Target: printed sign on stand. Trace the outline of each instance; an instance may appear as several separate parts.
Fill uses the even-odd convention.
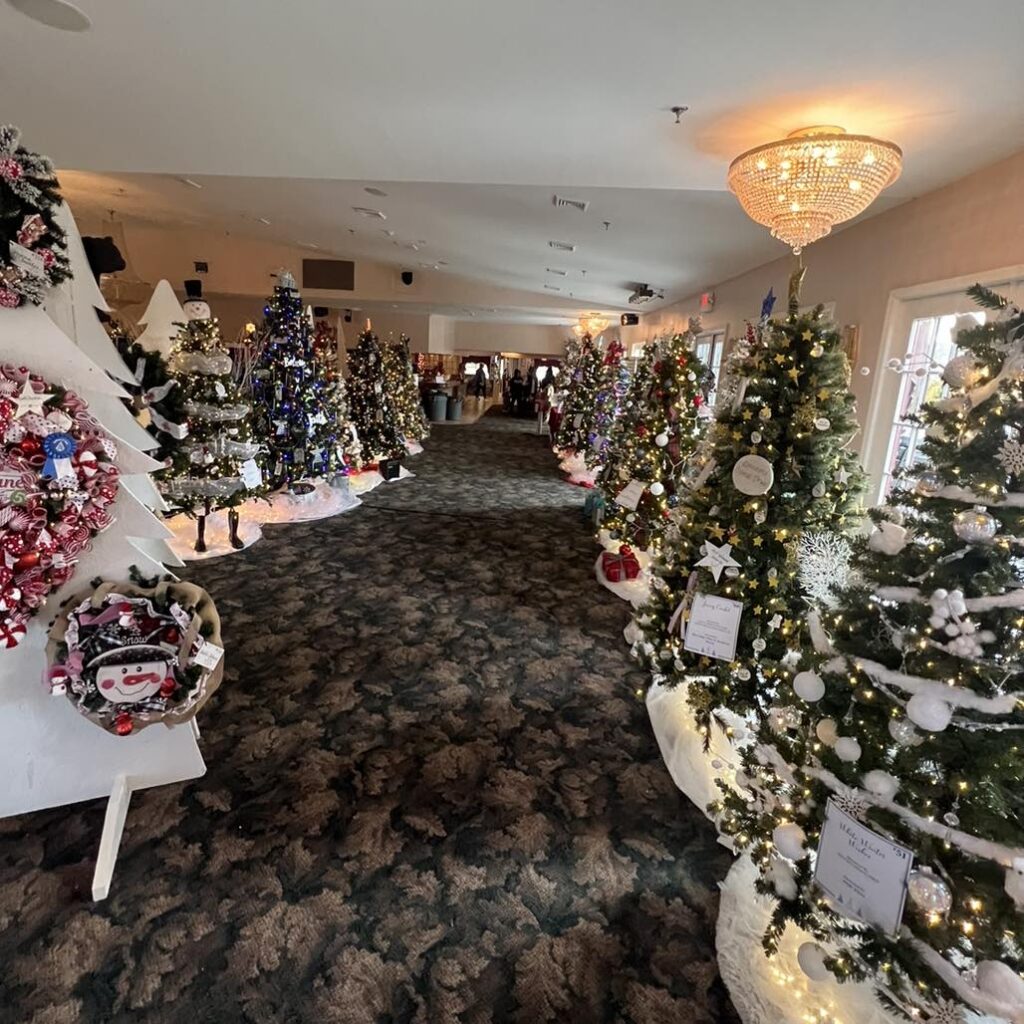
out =
[[[633,479],[619,492],[615,499],[616,504],[624,508],[635,511],[643,495],[646,485],[644,482]]]
[[[816,884],[829,898],[838,913],[877,927],[892,936],[898,932],[903,912],[908,880],[913,861],[912,851],[881,836],[841,809],[831,798],[826,806],[826,816],[818,848],[814,879]]]
[[[693,653],[726,661],[732,661],[735,657],[740,623],[743,607],[742,602],[717,596],[697,593],[694,597],[684,635],[684,649]]]

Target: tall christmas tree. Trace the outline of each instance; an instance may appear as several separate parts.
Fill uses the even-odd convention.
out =
[[[304,315],[300,297],[291,274],[285,271],[278,274],[278,282],[264,310],[264,321],[259,333],[262,346],[251,377],[257,435],[265,439],[270,449],[268,464],[269,478],[273,487],[291,487],[300,480],[333,476],[346,468],[338,421],[329,404],[329,386],[323,367],[314,357],[309,319]]]
[[[394,408],[384,386],[383,372],[383,355],[380,344],[368,320],[366,330],[361,334],[357,346],[349,354],[349,392],[352,416],[363,447],[364,458],[373,461],[402,457],[406,450]]]
[[[406,441],[421,442],[430,432],[420,396],[417,377],[409,352],[409,338],[402,335],[398,341],[390,341],[383,347],[382,358],[384,390],[393,408],[400,432]]]
[[[709,371],[695,354],[693,324],[690,331],[667,338],[649,348],[634,374],[634,381],[620,417],[621,429],[613,434],[610,453],[597,482],[605,497],[604,527],[616,538],[639,548],[658,549],[672,510],[684,500],[683,471],[696,447],[705,422],[701,415],[706,395],[713,382]],[[632,484],[621,504],[615,499]]]
[[[913,1019],[944,1024],[965,1020],[964,1007],[1010,1021],[1024,1021],[1024,953],[1019,932],[1024,901],[1024,857],[1019,824],[1024,766],[1019,744],[1024,722],[1024,567],[1018,555],[1024,530],[1024,313],[978,285],[969,294],[997,314],[993,320],[958,333],[959,354],[945,367],[946,396],[922,408],[918,420],[929,429],[923,449],[931,464],[908,489],[896,489],[887,507],[871,511],[875,532],[857,543],[850,584],[824,617],[817,661],[777,694],[776,729],[762,727],[744,767],[744,790],[727,794],[722,821],[763,870],[762,889],[780,897],[765,943],[772,951],[788,921],[797,923],[826,945],[805,942],[799,954],[806,971],[874,981],[886,997]],[[908,850],[907,905],[898,928],[883,925],[848,899],[829,898],[828,855],[819,847],[852,817],[857,825]]]
[[[562,410],[562,419],[554,447],[565,452],[576,452],[583,457],[588,449],[593,425],[598,391],[602,383],[604,366],[602,352],[589,334],[584,334],[580,343],[580,356],[572,373]]]
[[[619,339],[613,339],[605,350],[601,371],[601,378],[595,397],[593,414],[585,458],[588,468],[600,468],[607,454],[609,445],[609,436],[620,414],[622,404],[628,387],[630,374],[628,366],[623,362],[623,347]]]
[[[819,308],[800,315],[795,282],[786,319],[768,321],[735,345],[716,409],[716,420],[684,472],[685,507],[664,543],[651,599],[637,618],[646,642],[635,647],[666,685],[685,683],[698,724],[707,730],[717,709],[725,707],[741,715],[766,708],[773,692],[790,679],[795,657],[807,645],[808,571],[814,561],[800,546],[818,540],[830,546],[835,534],[854,528],[861,474],[848,446],[858,430],[848,386],[849,372],[840,337]],[[722,642],[713,642],[715,625],[724,625]]]
[[[314,307],[313,350],[314,358],[321,367],[326,383],[326,404],[333,417],[337,446],[340,452],[345,471],[354,470],[360,466],[362,457],[362,447],[355,424],[351,416],[346,385],[340,369],[340,353],[337,328],[329,324],[327,307]]]
[[[242,400],[232,376],[232,361],[222,344],[218,323],[202,298],[200,280],[185,281],[188,300],[183,307],[187,320],[181,325],[168,362],[168,370],[175,384],[172,389],[186,417],[187,433],[170,448],[166,469],[159,475],[159,488],[171,506],[198,518],[195,551],[205,551],[205,518],[214,510],[228,508],[229,541],[237,550],[245,546],[238,536],[238,505],[264,492],[261,467],[256,459],[262,448],[253,436],[249,403]]]

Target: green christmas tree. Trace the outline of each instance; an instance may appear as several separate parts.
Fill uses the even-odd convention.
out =
[[[693,326],[686,334],[676,334],[649,348],[634,374],[633,383],[610,441],[610,452],[597,482],[605,498],[604,526],[614,538],[639,548],[658,549],[672,510],[684,499],[683,472],[705,427],[701,412],[712,379],[708,370],[695,354]],[[621,504],[615,501],[626,490]]]
[[[232,361],[222,344],[218,323],[201,297],[200,281],[188,281],[185,286],[190,298],[183,306],[189,321],[181,325],[167,365],[172,383],[167,393],[173,393],[186,418],[187,433],[169,444],[165,468],[157,477],[159,490],[172,506],[198,518],[196,551],[205,551],[205,517],[214,510],[229,508],[230,543],[237,548],[244,546],[238,536],[237,505],[264,492],[261,469],[256,458],[262,448],[253,435],[249,403],[242,400],[232,376]]]
[[[328,410],[329,424],[333,429],[334,443],[342,465],[338,467],[339,472],[345,474],[358,469],[362,460],[362,447],[354,421],[351,416],[346,384],[340,370],[338,339],[337,329],[329,323],[327,307],[314,307],[314,325],[312,341],[314,358],[319,365],[325,381],[325,404]]]
[[[335,410],[331,408],[329,382],[323,366],[314,356],[310,323],[303,312],[301,300],[291,274],[283,271],[264,310],[264,321],[258,333],[262,346],[254,367],[251,381],[257,432],[269,445],[268,471],[273,488],[291,487],[300,480],[333,476],[346,470],[344,442]]]
[[[399,458],[407,452],[395,411],[384,383],[384,356],[379,342],[368,321],[367,328],[360,336],[358,344],[349,354],[349,394],[352,416],[363,447],[364,459],[375,462],[381,459]]]
[[[719,707],[741,715],[766,711],[773,693],[791,678],[793,661],[807,645],[807,611],[811,605],[801,574],[801,542],[848,531],[855,526],[861,476],[849,446],[858,429],[848,385],[849,372],[840,337],[819,308],[799,314],[795,284],[787,318],[767,321],[734,346],[716,408],[716,420],[684,472],[685,503],[671,523],[656,567],[652,597],[637,618],[645,640],[634,648],[665,685],[685,684],[698,725],[707,731]],[[710,614],[726,622],[725,643],[710,643],[705,623]],[[735,646],[728,642],[735,624]]]
[[[422,442],[430,432],[420,396],[417,378],[409,352],[409,339],[403,334],[398,341],[390,341],[382,347],[382,377],[384,389],[393,410],[400,434],[407,441]]]
[[[604,378],[604,360],[600,348],[589,335],[584,334],[580,343],[580,356],[572,375],[562,409],[563,416],[554,447],[567,452],[571,451],[584,456],[590,445],[597,404],[597,396]]]
[[[772,952],[789,921],[815,937],[800,949],[801,962],[811,975],[829,969],[840,979],[872,979],[886,999],[914,1019],[929,1022],[963,1022],[965,1008],[1010,1021],[1024,1020],[1021,912],[1024,907],[1024,850],[1020,839],[1024,714],[1024,568],[1020,555],[1024,525],[1024,313],[978,285],[970,296],[997,314],[989,322],[958,333],[959,354],[944,368],[947,393],[919,412],[929,437],[922,447],[931,464],[911,486],[895,490],[887,507],[871,511],[875,531],[856,543],[851,581],[822,619],[817,658],[776,695],[776,706],[744,760],[741,790],[726,790],[721,810],[723,824],[762,869],[761,889],[779,898],[764,944]],[[899,931],[843,913],[848,904],[825,898],[819,871],[830,862],[817,853],[829,816],[829,836],[848,818],[910,851],[913,859]]]

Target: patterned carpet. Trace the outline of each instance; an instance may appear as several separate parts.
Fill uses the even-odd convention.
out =
[[[736,1018],[716,972],[713,947],[718,881],[730,863],[703,817],[677,793],[660,761],[621,636],[627,607],[595,585],[591,572],[595,551],[579,515],[584,493],[564,483],[534,426],[491,414],[473,426],[439,426],[411,466],[417,478],[381,487],[354,513],[318,523],[272,527],[254,549],[188,570],[218,601],[229,647],[225,682],[201,716],[207,777],[134,795],[110,899],[94,906],[87,895],[104,810],[100,802],[0,822],[0,1021],[21,1024],[268,1024],[272,1022],[466,1024],[734,1022]]]

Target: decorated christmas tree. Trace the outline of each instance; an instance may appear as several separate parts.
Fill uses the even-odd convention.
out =
[[[232,377],[232,361],[223,346],[217,320],[212,317],[208,304],[202,300],[200,280],[185,281],[188,300],[183,308],[188,320],[181,325],[168,362],[175,395],[186,417],[187,433],[170,448],[167,467],[160,476],[160,490],[171,506],[198,518],[196,551],[205,551],[205,518],[213,511],[227,507],[230,544],[239,549],[244,546],[238,535],[238,505],[264,492],[261,466],[256,459],[262,448],[253,435],[249,403],[243,400]]]
[[[1020,843],[1021,731],[1024,727],[1024,567],[1019,556],[1024,520],[1024,313],[978,285],[969,294],[995,317],[958,333],[959,354],[945,367],[946,394],[918,414],[929,435],[922,448],[931,466],[871,514],[875,531],[857,543],[850,582],[823,616],[816,661],[777,693],[773,730],[763,725],[745,762],[742,791],[726,793],[722,821],[763,870],[762,889],[780,897],[765,944],[772,951],[790,921],[817,937],[800,948],[800,962],[812,977],[830,970],[841,979],[871,979],[904,1014],[921,1021],[960,1024],[966,1008],[1010,1021],[1024,1020],[1024,960],[1019,933],[1024,905],[1024,851]],[[882,914],[835,881],[833,843],[860,829],[869,847],[906,851],[895,859],[909,874]]]
[[[828,551],[849,551],[835,536],[855,527],[861,476],[849,446],[858,429],[848,385],[849,372],[840,337],[819,308],[798,314],[797,281],[793,285],[788,316],[783,320],[767,319],[734,346],[716,408],[716,419],[683,473],[685,498],[666,535],[650,601],[637,617],[645,642],[634,647],[665,685],[685,684],[698,725],[707,730],[717,709],[724,707],[739,715],[765,711],[775,691],[789,682],[802,649],[809,646],[807,613],[817,585],[832,571],[820,552],[801,546],[818,544]]]
[[[604,361],[600,347],[586,334],[581,338],[579,358],[572,373],[562,407],[562,418],[555,444],[556,448],[564,452],[575,452],[583,456],[588,449],[594,420],[598,391],[603,381]]]
[[[609,455],[597,483],[605,496],[604,526],[614,539],[622,540],[635,547],[657,549],[672,510],[685,500],[682,477],[703,430],[705,419],[701,416],[707,392],[713,382],[709,371],[694,353],[693,324],[689,333],[677,334],[648,347],[636,371],[620,417],[610,439]],[[622,502],[615,501],[625,491]]]
[[[602,362],[601,379],[595,396],[594,409],[585,457],[588,468],[599,468],[606,457],[609,445],[609,436],[620,414],[622,405],[629,383],[629,369],[622,359],[624,349],[620,341],[613,339],[608,346]]]
[[[327,307],[314,307],[313,348],[314,358],[320,366],[326,382],[326,404],[331,413],[343,465],[340,471],[344,473],[359,468],[362,458],[362,446],[350,410],[346,385],[340,369],[340,352],[337,328],[329,323]]]
[[[409,339],[404,335],[397,341],[391,341],[383,347],[382,356],[384,389],[394,410],[400,433],[407,442],[422,442],[430,432],[419,392],[418,381],[409,352]]]
[[[338,418],[330,407],[328,382],[322,365],[314,358],[310,321],[304,313],[300,297],[291,274],[283,270],[264,310],[264,321],[259,332],[261,347],[251,377],[254,406],[254,429],[270,448],[267,466],[270,483],[274,488],[292,487],[299,481],[332,476],[345,470],[344,443],[339,432]]]
[[[384,358],[379,341],[368,320],[366,330],[361,334],[357,346],[349,354],[349,373],[348,388],[352,415],[363,449],[364,459],[373,462],[401,457],[406,451],[402,434],[391,398],[384,385]]]

